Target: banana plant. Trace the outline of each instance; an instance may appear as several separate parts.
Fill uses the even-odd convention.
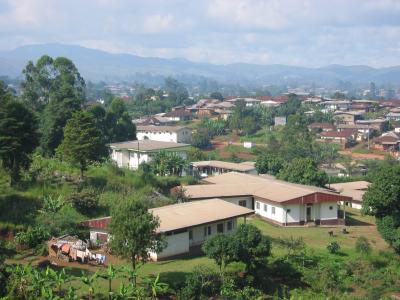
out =
[[[98,274],[97,272],[91,276],[87,275],[82,271],[82,275],[81,280],[88,288],[88,299],[91,300],[93,299],[94,289],[94,284],[98,276]]]
[[[69,281],[69,277],[65,272],[65,270],[64,267],[61,271],[57,272],[49,268],[48,267],[49,272],[49,276],[51,277],[55,284],[57,288],[58,294],[61,295],[63,284],[64,284]]]
[[[108,288],[109,299],[112,299],[113,294],[112,289],[112,282],[117,276],[120,270],[116,268],[111,264],[110,264],[105,272],[99,275],[99,277],[103,278],[107,280],[108,280],[108,284],[109,290]]]
[[[151,295],[152,299],[157,299],[158,296],[164,294],[168,292],[169,286],[168,284],[160,282],[160,274],[158,274],[154,280],[152,278],[148,277],[143,279],[143,280],[145,284],[151,292]]]

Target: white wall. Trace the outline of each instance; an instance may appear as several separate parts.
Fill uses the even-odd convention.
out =
[[[150,252],[150,257],[154,260],[156,260],[171,256],[187,253],[189,252],[189,234],[188,231],[177,234],[173,234],[173,235],[166,236],[167,246],[162,252],[158,253],[156,253]]]
[[[108,236],[108,232],[100,229],[91,229],[90,232],[90,238],[89,238],[92,243],[96,243],[97,241],[97,235],[98,233],[103,234],[107,234]],[[109,236],[108,239],[109,241]]]
[[[250,209],[253,209],[252,204],[252,197],[246,196],[248,197],[240,197],[224,198],[220,198],[226,201],[234,204],[239,205],[239,201],[244,200],[246,201],[246,207]]]
[[[168,142],[183,143],[190,143],[191,141],[191,130],[187,128],[182,129],[175,132],[163,131],[137,131],[137,138],[138,140],[142,140],[146,139],[160,141]]]
[[[285,205],[286,212],[288,210],[290,210],[290,212],[287,212],[287,216],[283,217],[287,220],[284,220],[288,223],[299,222],[301,221],[301,216],[304,214],[301,214],[301,210],[303,209],[303,206],[298,204],[292,204],[288,205]],[[285,214],[285,211],[284,212]]]
[[[322,220],[333,219],[337,219],[337,213],[338,209],[337,204],[336,202],[328,202],[326,203],[321,203],[320,206],[320,219]],[[329,208],[332,207],[332,209]]]
[[[255,207],[254,209],[256,214],[257,214],[265,218],[267,218],[280,223],[285,223],[285,209],[281,205],[274,203],[261,202],[260,200],[255,200],[255,204],[254,202]],[[275,208],[275,212],[273,215],[272,210],[273,206]],[[265,211],[264,206],[264,204],[267,205],[267,211]],[[257,201],[261,207],[257,208],[257,206]]]

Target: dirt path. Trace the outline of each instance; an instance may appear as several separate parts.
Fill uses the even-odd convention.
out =
[[[386,156],[379,154],[364,153],[366,154],[359,153],[356,153],[352,152],[349,150],[343,150],[338,152],[343,155],[350,156],[355,160],[364,160],[373,159],[384,160]]]

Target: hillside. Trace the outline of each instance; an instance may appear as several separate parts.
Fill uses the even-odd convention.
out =
[[[216,65],[204,63],[197,63],[182,59],[169,59],[137,56],[129,54],[116,54],[74,45],[52,44],[22,46],[13,50],[0,52],[0,75],[6,75],[12,77],[20,76],[23,68],[29,60],[35,60],[43,54],[47,54],[51,56],[65,56],[73,60],[85,78],[92,81],[107,80],[139,80],[144,77],[171,75],[197,79],[204,77],[212,78],[221,82],[238,83],[280,84],[285,83],[331,85],[341,81],[348,81],[354,84],[365,84],[373,81],[378,84],[400,84],[400,66],[384,68],[374,68],[366,66],[353,66],[331,65],[319,68],[312,68],[282,65],[261,65],[241,63],[222,65]]]

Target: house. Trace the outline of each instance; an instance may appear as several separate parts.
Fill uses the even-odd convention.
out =
[[[287,120],[286,117],[278,117],[280,116],[274,118],[274,124],[275,126],[280,125],[284,125],[282,126],[286,125]]]
[[[320,135],[320,139],[326,142],[329,142],[341,145],[344,149],[345,148],[350,145],[353,141],[357,140],[357,130],[352,129],[348,129],[344,130],[344,129],[341,131],[331,131],[321,132]]]
[[[333,124],[329,123],[320,123],[314,122],[316,123],[312,123],[307,127],[311,130],[324,131],[331,131],[335,130],[335,126]]]
[[[357,132],[357,135],[355,135],[355,139],[358,141],[362,141],[367,139],[370,134],[371,134],[373,130],[369,125],[363,124],[339,124],[335,127],[337,127],[337,131],[340,132],[344,131],[344,132],[348,131],[351,132],[351,130]]]
[[[138,140],[143,140],[147,139],[157,141],[167,142],[184,143],[191,143],[191,138],[192,132],[190,128],[181,126],[156,126],[150,125],[146,126],[138,125],[136,129],[137,133],[136,134]]]
[[[331,188],[338,192],[342,195],[347,196],[352,198],[351,202],[346,202],[346,205],[356,209],[361,209],[362,207],[363,196],[366,191],[367,190],[370,183],[366,181],[357,181],[353,182],[350,182],[331,184],[330,187]]]
[[[390,113],[386,114],[386,120],[399,121],[400,119],[400,113],[392,112],[388,112]]]
[[[220,161],[212,160],[210,161],[204,161],[192,162],[190,165],[191,172],[194,176],[205,177],[203,176],[216,175],[221,174],[233,171],[250,174],[257,174],[257,170],[256,170],[254,162],[248,162],[236,163]]]
[[[357,120],[361,120],[364,113],[360,111],[337,111],[334,113],[337,124],[355,124]]]
[[[163,117],[169,119],[169,120],[178,122],[181,121],[188,121],[192,119],[193,117],[192,113],[184,109],[177,109],[163,115]]]
[[[155,234],[164,234],[167,244],[166,248],[158,253],[149,253],[152,260],[156,261],[180,255],[187,254],[194,250],[199,248],[205,241],[216,234],[231,234],[237,229],[238,218],[250,216],[255,212],[250,209],[232,204],[226,201],[218,199],[210,199],[202,201],[195,201],[170,205],[149,209],[150,213],[159,218],[160,225]],[[95,242],[99,240],[109,240],[110,238],[108,226],[112,217],[89,220],[81,223],[90,229],[90,241]]]
[[[378,150],[389,151],[399,151],[400,149],[399,144],[400,146],[400,134],[393,131],[391,131],[383,134],[373,140],[373,148]]]
[[[189,146],[188,144],[177,143],[171,142],[166,142],[151,140],[137,140],[131,141],[109,144],[111,151],[111,159],[120,167],[132,169],[138,169],[138,166],[142,163],[150,163],[153,158],[158,152],[162,151],[173,152],[185,159],[186,159]]]
[[[246,106],[247,107],[251,107],[261,103],[261,100],[255,98],[240,97],[236,98],[230,99],[225,101],[233,103],[235,104],[240,101],[244,101]]]
[[[387,120],[383,119],[369,119],[367,120],[358,120],[357,119],[356,124],[367,125],[372,129],[373,129],[380,132],[385,131],[388,125],[388,124]]]
[[[347,100],[330,100],[326,101],[320,102],[320,105],[324,106],[327,110],[332,112],[335,111],[345,111],[349,110],[350,106],[351,106],[351,102]]]
[[[338,218],[338,201],[351,201],[351,197],[343,196],[329,190],[312,186],[308,186],[286,182],[272,178],[235,172],[231,172],[220,175],[206,178],[203,181],[208,184],[190,185],[183,188],[187,197],[192,200],[198,200],[214,198],[219,198],[234,204],[252,209],[254,209],[256,214],[265,220],[272,223],[283,226],[311,224],[330,225],[334,225],[343,224],[343,219]]]
[[[150,117],[138,119],[133,120],[132,122],[137,126],[153,125],[156,126],[166,126],[171,125],[175,123],[175,121],[169,119],[162,116],[150,116]]]

